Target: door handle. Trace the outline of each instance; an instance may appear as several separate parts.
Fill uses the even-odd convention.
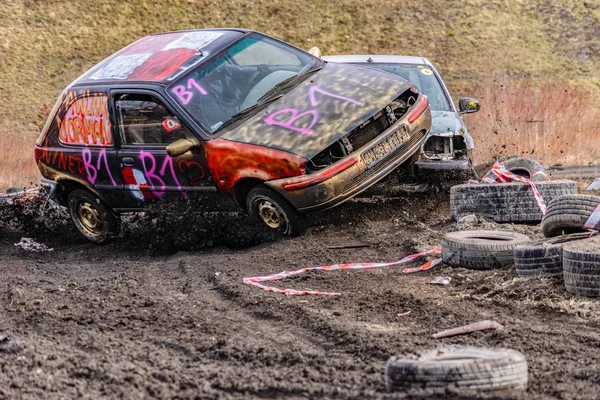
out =
[[[134,158],[132,157],[124,157],[120,160],[122,161],[122,165],[127,166],[133,166],[134,164]]]

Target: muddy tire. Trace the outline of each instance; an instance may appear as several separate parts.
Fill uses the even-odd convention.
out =
[[[538,222],[542,220],[543,215],[528,184],[517,182],[500,184],[464,184],[453,186],[450,191],[450,211],[452,219],[456,221],[467,215],[474,214],[498,222]],[[547,181],[535,183],[546,204],[559,196],[577,193],[577,184],[573,181]]]
[[[299,236],[306,230],[307,224],[307,217],[299,212],[284,198],[273,190],[263,185],[259,185],[252,188],[249,192],[246,199],[246,205],[249,215],[262,223],[270,229],[281,233],[288,236]]]
[[[572,294],[589,297],[600,297],[600,237],[565,245],[563,248],[563,271],[566,290]]]
[[[600,203],[600,196],[572,194],[560,196],[554,199],[549,203],[547,211],[542,221],[542,231],[545,237],[552,237],[570,233],[587,231],[583,227],[594,210]],[[597,224],[594,229],[599,230],[600,224]]]
[[[513,157],[502,161],[502,163],[507,170],[535,182],[539,182],[548,180],[544,167],[538,162],[530,158]],[[496,180],[496,176],[491,169],[483,178],[489,178]]]
[[[516,246],[530,242],[529,237],[515,232],[495,231],[460,231],[446,234],[442,240],[442,259],[444,263],[456,267],[462,267],[477,270],[486,270],[505,267],[514,264],[514,257],[513,253]]]
[[[386,367],[386,387],[390,391],[413,389],[443,390],[447,389],[474,390],[526,389],[528,381],[528,369],[526,360],[523,354],[515,350],[471,347],[462,347],[458,346],[427,352],[415,359],[391,357],[388,361]]]
[[[584,233],[580,234],[566,235],[554,238],[540,240],[524,245],[516,246],[514,250],[514,259],[517,276],[528,276],[542,274],[563,274],[563,246],[567,243],[578,240],[584,240],[589,238],[589,234]]]
[[[105,203],[92,193],[86,190],[76,189],[69,193],[68,198],[68,207],[71,218],[80,234],[87,240],[97,244],[105,244],[120,233],[120,218]]]

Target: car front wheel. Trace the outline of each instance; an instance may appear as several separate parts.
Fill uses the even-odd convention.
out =
[[[289,236],[298,236],[306,230],[307,223],[305,215],[300,213],[285,199],[279,194],[263,185],[253,187],[248,194],[246,201],[247,210],[250,216],[260,221],[269,228]]]
[[[92,193],[86,190],[76,189],[68,195],[68,206],[71,217],[79,233],[86,239],[97,244],[104,244],[114,236],[118,235],[120,227],[120,220],[119,216],[114,214],[111,209]]]

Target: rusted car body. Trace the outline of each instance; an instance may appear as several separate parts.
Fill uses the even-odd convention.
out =
[[[413,165],[415,174],[429,179],[433,178],[463,180],[471,177],[473,162],[472,151],[474,147],[474,142],[461,116],[463,114],[477,112],[479,108],[479,102],[472,98],[463,98],[459,100],[459,110],[456,109],[446,85],[432,63],[425,57],[381,55],[341,55],[323,57],[325,61],[363,66],[380,69],[408,80],[420,92],[427,96],[432,112],[432,126],[427,139],[423,144],[419,159]]]
[[[366,189],[389,173],[419,150],[430,128],[431,114],[426,97],[417,92],[404,80],[376,70],[348,65],[330,64],[286,43],[256,32],[237,29],[215,29],[164,33],[143,38],[103,61],[73,82],[58,99],[36,144],[35,155],[45,185],[50,186],[58,202],[69,207],[75,225],[87,239],[99,243],[106,241],[119,226],[119,213],[140,211],[151,201],[178,196],[208,204],[215,209],[243,208],[271,228],[291,235],[298,234],[304,229],[304,214],[333,207]]]

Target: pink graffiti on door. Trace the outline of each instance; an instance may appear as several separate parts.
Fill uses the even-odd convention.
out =
[[[183,190],[176,176],[173,164],[173,160],[170,156],[166,156],[159,171],[156,171],[157,167],[156,159],[153,154],[141,150],[140,153],[140,157],[144,171],[148,186],[154,195],[160,197],[164,195],[166,187],[167,186],[164,180],[167,172],[175,183],[179,191]],[[185,193],[182,194],[187,198]]]
[[[104,168],[106,171],[111,181],[113,186],[116,186],[116,182],[113,178],[109,168],[106,153],[106,149],[101,149],[98,154],[96,164],[93,163],[93,156],[91,150],[88,148],[84,148],[82,151],[82,157],[88,181],[93,185],[96,181],[98,177],[98,173]]]

